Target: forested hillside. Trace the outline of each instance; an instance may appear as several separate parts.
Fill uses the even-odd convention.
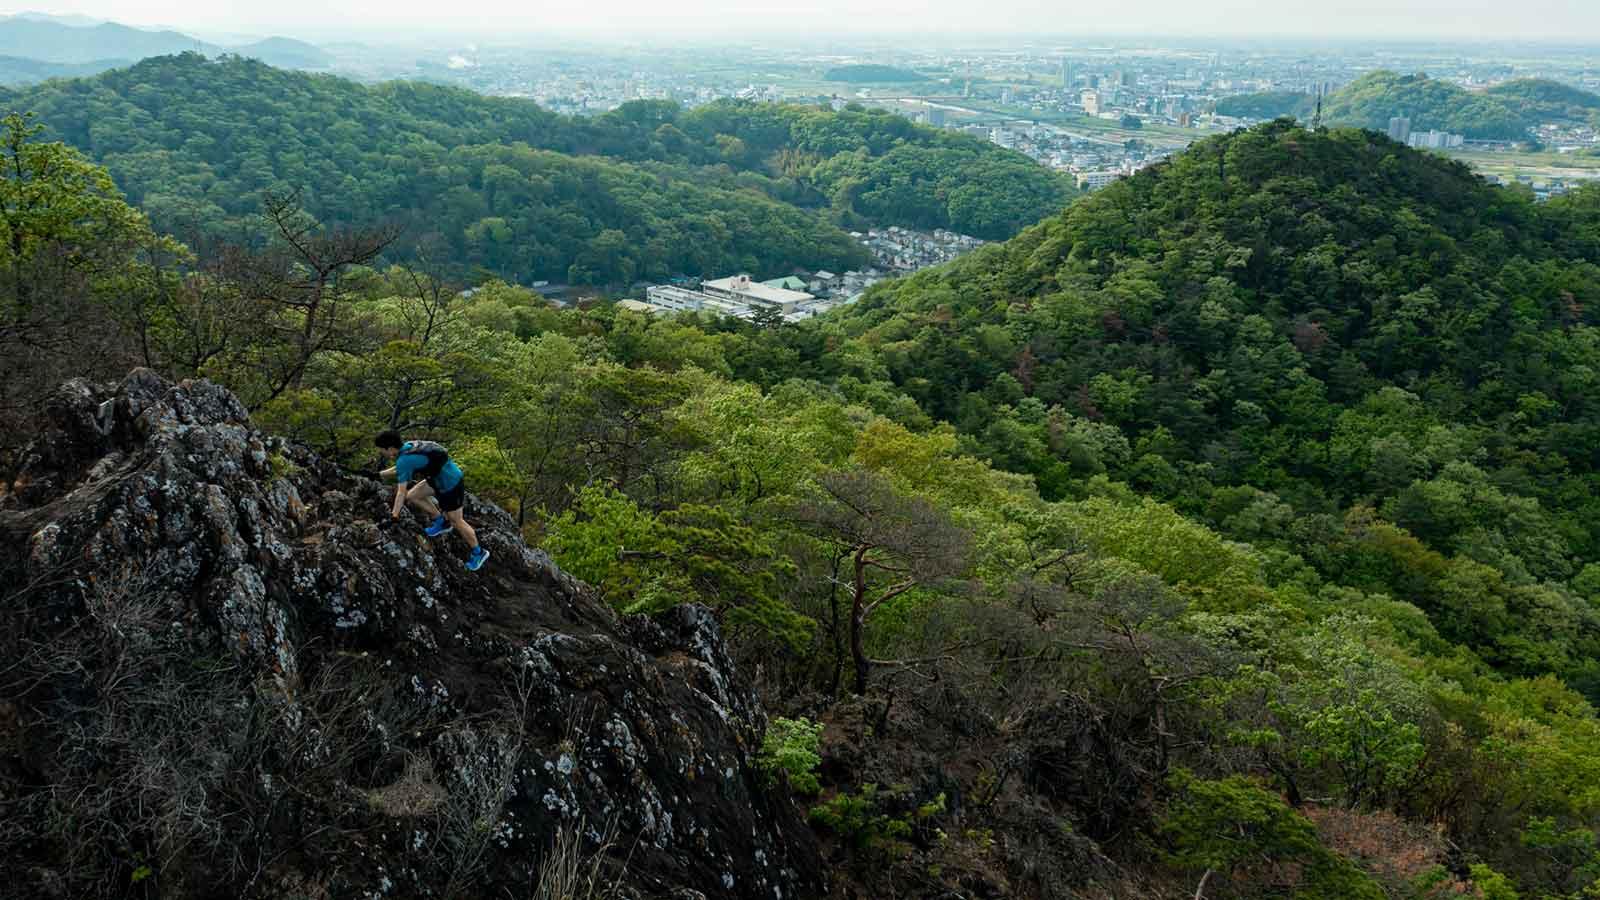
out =
[[[1217,115],[1258,119],[1270,119],[1286,115],[1304,115],[1314,111],[1315,98],[1308,94],[1295,91],[1273,91],[1230,96],[1219,99],[1214,106]]]
[[[1482,92],[1472,92],[1451,83],[1428,78],[1423,74],[1405,75],[1383,71],[1368,74],[1330,95],[1324,106],[1324,122],[1385,130],[1390,116],[1409,116],[1414,131],[1433,129],[1462,134],[1469,138],[1508,140],[1524,139],[1530,127],[1548,122],[1567,121],[1587,122],[1600,108],[1600,96],[1549,81],[1533,79],[1511,81]]]
[[[266,190],[299,190],[309,212],[336,224],[396,222],[405,227],[398,251],[429,244],[433,257],[479,267],[510,280],[544,279],[607,283],[680,274],[781,273],[797,266],[843,270],[865,263],[865,253],[837,227],[867,224],[948,227],[989,238],[1003,238],[1061,208],[1072,195],[1064,179],[1019,154],[967,137],[939,133],[890,114],[727,103],[685,112],[669,102],[639,102],[594,119],[560,117],[523,100],[499,99],[427,84],[400,82],[369,88],[341,79],[290,72],[231,57],[214,62],[187,54],[147,60],[131,68],[0,95],[5,108],[36,112],[51,133],[106,165],[122,190],[165,231],[229,233],[256,222]]]
[[[325,226],[280,208],[279,241],[179,264],[100,171],[65,147],[42,144],[11,119],[8,162],[4,197],[43,196],[72,216],[5,218],[19,241],[0,241],[0,374],[12,388],[0,434],[0,499],[53,489],[14,445],[32,411],[54,375],[110,376],[133,364],[228,384],[259,425],[350,469],[376,469],[369,437],[383,426],[444,441],[466,468],[469,490],[505,505],[515,526],[620,612],[652,612],[694,601],[711,610],[772,714],[756,756],[771,789],[805,812],[826,855],[830,896],[1086,898],[1579,898],[1600,890],[1599,571],[1595,514],[1600,192],[1585,190],[1548,205],[1484,183],[1463,167],[1360,130],[1309,131],[1281,122],[1208,140],[960,262],[875,288],[850,312],[797,326],[552,308],[528,291],[493,283],[465,299],[427,270],[318,263],[369,246],[367,231]],[[144,754],[102,755],[61,764],[25,736],[55,725],[33,680],[2,680],[0,788],[27,785],[51,816],[6,816],[0,847],[27,877],[69,867],[76,879],[128,877],[124,854],[81,825],[120,812],[81,804],[109,794],[35,791],[57,771],[79,784],[117,784]],[[157,819],[121,814],[117,840],[170,848],[150,867],[210,864],[203,843],[161,844],[205,810],[194,804]],[[8,633],[124,646],[93,608],[43,615]],[[449,776],[449,756],[408,743],[419,765]],[[117,461],[74,476],[92,487]],[[306,481],[285,459],[269,477]],[[482,871],[511,872],[492,848]]]
[[[1582,120],[1589,114],[1600,109],[1600,97],[1591,92],[1546,79],[1518,79],[1496,85],[1485,92],[1510,104],[1525,104],[1539,114],[1557,118],[1572,118]]]
[[[1404,528],[1431,550],[1496,570],[1491,607],[1451,611],[1441,630],[1499,664],[1532,674],[1552,670],[1588,685],[1595,676],[1592,599],[1600,599],[1600,512],[1594,441],[1600,422],[1590,378],[1600,256],[1600,192],[1586,191],[1547,205],[1486,185],[1460,164],[1413,153],[1361,131],[1312,134],[1281,123],[1200,144],[1172,163],[1096,196],[1000,248],[872,294],[839,323],[931,417],[955,423],[974,448],[1004,468],[1033,473],[1048,495],[1071,496],[1079,478],[1104,471],[1244,539],[1293,551],[1323,569],[1443,612],[1442,585],[1361,567],[1327,549],[1332,537],[1375,514]],[[1555,608],[1574,616],[1545,632]]]
[[[1323,110],[1324,122],[1386,131],[1390,117],[1407,116],[1414,131],[1436,129],[1476,139],[1517,140],[1528,137],[1528,128],[1551,122],[1590,122],[1600,110],[1600,96],[1560,83],[1542,79],[1516,79],[1477,93],[1421,74],[1404,76],[1386,70],[1365,75],[1326,98]],[[1316,108],[1314,96],[1296,92],[1265,92],[1226,97],[1216,103],[1217,114],[1265,119],[1289,115],[1308,120]]]

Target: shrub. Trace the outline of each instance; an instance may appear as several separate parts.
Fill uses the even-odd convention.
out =
[[[842,792],[811,809],[808,819],[814,824],[828,828],[852,843],[859,849],[892,849],[911,833],[910,823],[878,811],[878,786],[873,783],[863,784],[859,795]]]
[[[786,774],[790,785],[796,793],[813,796],[820,792],[820,784],[815,771],[821,761],[818,748],[823,725],[804,719],[775,718],[765,734],[756,765],[774,781],[780,771]]]
[[[1169,779],[1175,795],[1159,828],[1173,848],[1169,859],[1180,868],[1196,872],[1213,873],[1228,881],[1251,880],[1263,883],[1286,881],[1298,899],[1381,900],[1385,893],[1350,862],[1322,845],[1312,822],[1252,780],[1238,775],[1215,781],[1199,779],[1182,770]]]
[[[917,805],[900,816],[881,811],[883,801],[890,801],[891,806],[911,802],[907,785],[897,785],[882,793],[875,783],[863,784],[859,795],[841,792],[813,808],[808,817],[812,824],[828,828],[851,842],[859,849],[881,850],[893,854],[902,855],[911,851],[910,840],[915,833],[919,841],[929,836],[932,819],[948,811],[946,795],[942,792],[930,801]],[[932,834],[943,835],[935,829]]]

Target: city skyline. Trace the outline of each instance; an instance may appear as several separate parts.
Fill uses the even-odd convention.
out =
[[[766,35],[802,29],[812,35],[983,35],[1048,34],[1143,38],[1184,35],[1217,38],[1363,39],[1372,40],[1532,40],[1577,43],[1600,40],[1600,5],[1566,0],[1526,0],[1508,17],[1503,5],[1485,0],[1326,0],[1289,0],[1270,4],[1254,0],[1221,0],[1199,5],[1170,0],[1152,0],[1135,8],[1085,6],[1067,9],[1043,0],[1003,0],[999,4],[925,3],[914,0],[872,0],[868,3],[827,0],[816,4],[754,7],[727,0],[691,0],[670,5],[624,0],[601,8],[574,0],[549,1],[536,10],[504,0],[481,0],[443,15],[437,4],[406,0],[385,3],[365,0],[332,4],[287,0],[268,6],[232,2],[201,5],[181,0],[59,0],[49,3],[8,4],[4,13],[35,12],[93,17],[137,26],[259,34],[271,32],[314,39],[412,38],[478,36],[511,39],[539,34],[636,35],[649,32],[712,36],[735,34]]]

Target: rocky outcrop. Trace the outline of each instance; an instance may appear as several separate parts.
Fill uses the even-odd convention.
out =
[[[142,369],[117,386],[67,383],[41,412],[40,431],[0,494],[0,646],[12,663],[0,679],[0,818],[38,823],[0,828],[0,849],[29,896],[110,896],[535,896],[560,860],[629,896],[785,898],[822,895],[816,844],[781,794],[770,792],[751,761],[766,723],[757,697],[735,674],[713,618],[697,606],[650,618],[618,619],[540,551],[524,545],[504,512],[469,496],[467,515],[494,556],[480,573],[464,571],[465,546],[453,534],[429,541],[415,520],[387,527],[387,487],[253,429],[239,401],[208,381],[170,384]]]

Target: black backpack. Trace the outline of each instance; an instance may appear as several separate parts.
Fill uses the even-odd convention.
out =
[[[448,449],[437,443],[425,440],[408,442],[401,447],[401,454],[423,454],[427,459],[426,465],[414,472],[413,476],[431,480],[437,476],[449,459]]]

